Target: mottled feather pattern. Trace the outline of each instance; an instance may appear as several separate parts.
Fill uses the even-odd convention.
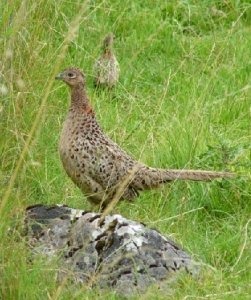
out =
[[[119,64],[113,51],[113,36],[112,34],[108,34],[105,38],[103,42],[102,52],[101,56],[97,59],[94,65],[94,71],[95,85],[98,86],[106,86],[110,88],[114,86],[117,82],[119,78],[120,70]]]
[[[84,80],[84,75],[77,69],[71,68],[66,70],[62,74],[62,80],[71,87],[71,103],[68,115],[63,127],[60,140],[60,154],[63,165],[68,175],[74,182],[92,202],[105,206],[112,200],[115,193],[121,183],[133,168],[137,167],[137,170],[122,194],[121,199],[132,200],[137,197],[139,192],[148,189],[156,188],[167,182],[180,179],[183,180],[208,181],[216,178],[231,177],[234,175],[226,172],[220,172],[193,170],[178,170],[151,168],[135,160],[124,151],[105,134],[98,123],[94,112],[85,91]]]

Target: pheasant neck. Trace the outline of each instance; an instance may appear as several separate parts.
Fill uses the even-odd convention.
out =
[[[112,54],[112,47],[110,46],[111,47],[104,48],[104,54],[107,56],[111,56]]]
[[[74,111],[78,111],[82,113],[84,112],[87,113],[93,113],[93,111],[89,101],[84,87],[83,84],[79,84],[74,86],[73,86],[71,90],[71,105],[70,109]]]

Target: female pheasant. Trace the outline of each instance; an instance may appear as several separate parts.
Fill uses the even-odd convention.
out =
[[[67,173],[74,182],[93,203],[107,205],[111,200],[126,176],[134,169],[135,171],[132,177],[123,190],[121,199],[132,200],[137,196],[139,191],[156,188],[164,183],[179,179],[184,180],[207,181],[217,178],[228,177],[233,177],[232,173],[195,170],[179,170],[152,168],[145,165],[133,159],[115,143],[103,132],[96,119],[95,114],[88,99],[85,88],[85,81],[83,73],[78,68],[70,68],[65,70],[55,78],[63,81],[71,88],[71,103],[67,118],[64,124],[61,135],[59,149],[62,162]]]
[[[94,67],[94,70],[95,86],[112,88],[118,82],[120,70],[118,62],[113,52],[113,41],[114,37],[112,33],[109,33],[105,38],[103,42],[103,45],[102,54],[100,58],[96,60]]]

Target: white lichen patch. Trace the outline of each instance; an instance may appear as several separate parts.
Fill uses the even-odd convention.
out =
[[[76,209],[71,208],[70,211],[71,211],[70,216],[71,221],[75,219],[77,219],[81,217],[83,212],[84,212],[84,211]]]

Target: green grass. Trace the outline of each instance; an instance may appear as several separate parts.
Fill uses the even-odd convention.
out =
[[[141,221],[172,237],[204,265],[199,279],[183,278],[175,285],[170,299],[249,299],[251,292],[251,241],[250,237],[251,197],[250,173],[251,165],[250,121],[251,77],[251,5],[249,1],[224,0],[180,1],[120,1],[88,1],[83,6],[82,1],[25,0],[1,1],[0,29],[1,71],[0,85],[7,87],[9,93],[3,93],[0,98],[0,149],[1,157],[0,190],[2,199],[0,213],[0,298],[5,299],[115,299],[111,292],[104,295],[96,291],[87,291],[85,287],[59,286],[55,279],[56,265],[38,259],[30,265],[25,239],[21,235],[25,206],[37,203],[51,204],[63,203],[76,208],[86,209],[91,207],[80,192],[67,177],[61,165],[57,148],[59,134],[69,103],[68,91],[65,86],[53,81],[54,74],[68,66],[78,66],[86,72],[88,93],[96,112],[97,118],[108,135],[136,158],[152,166],[176,168],[196,168],[218,170],[231,170],[238,174],[235,180],[207,183],[175,182],[159,190],[144,193],[133,203],[122,203],[114,209],[126,217]],[[102,38],[109,30],[116,34],[115,50],[121,67],[121,80],[113,95],[106,92],[96,93],[92,84],[92,65],[97,55]],[[166,294],[153,288],[136,299],[166,299]],[[71,23],[83,7],[81,18],[75,22],[80,28],[65,41],[68,30],[72,31]],[[59,56],[66,51],[63,61]]]

